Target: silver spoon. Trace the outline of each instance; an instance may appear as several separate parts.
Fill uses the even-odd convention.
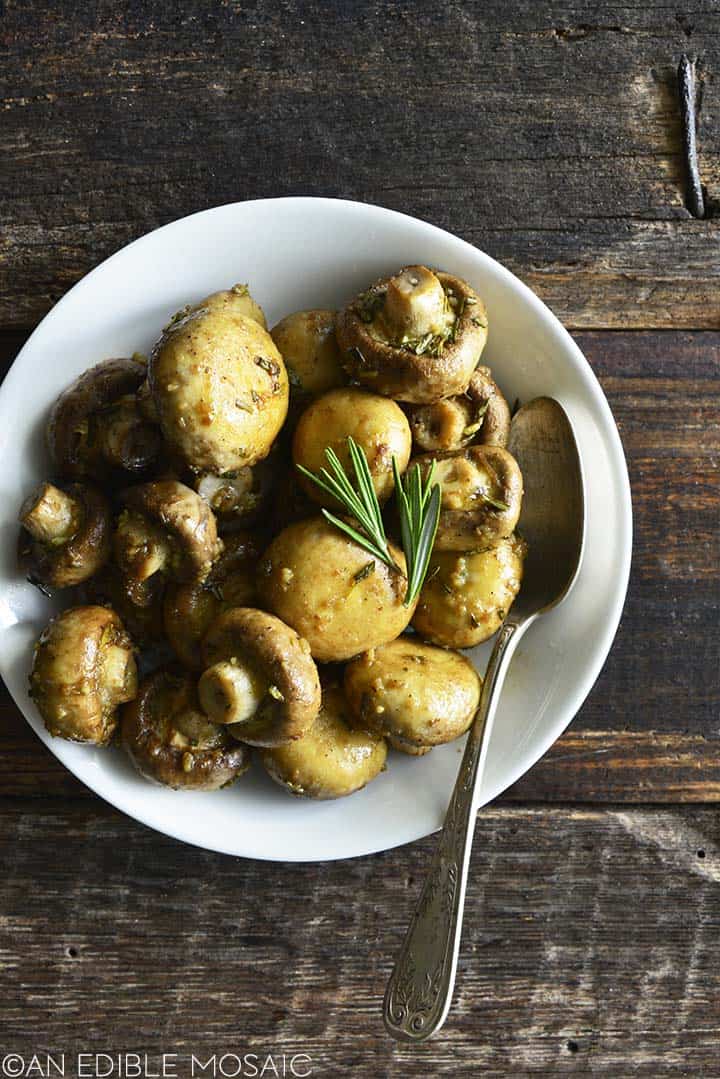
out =
[[[423,889],[385,995],[384,1016],[386,1028],[396,1039],[413,1042],[425,1040],[438,1031],[448,1015],[455,981],[468,869],[482,776],[498,700],[515,649],[530,624],[565,598],[577,577],[582,555],[585,520],[582,468],[571,424],[563,408],[553,398],[538,397],[521,408],[513,418],[508,449],[516,458],[523,474],[525,492],[518,528],[529,545],[522,588],[500,630],[488,664],[479,707],[471,729],[439,842]]]

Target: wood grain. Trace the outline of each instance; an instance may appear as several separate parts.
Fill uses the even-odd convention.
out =
[[[163,839],[106,809],[13,802],[1,804],[0,858],[13,869],[4,880],[0,947],[3,987],[0,1044],[4,1052],[114,1051],[175,1052],[187,1063],[193,1054],[308,1052],[316,1076],[562,1076],[716,1076],[720,994],[716,944],[720,923],[720,825],[716,811],[494,807],[478,819],[456,996],[452,1015],[438,1039],[417,1048],[403,1048],[382,1035],[380,1000],[432,846],[432,840],[360,860],[309,866],[231,860]]]
[[[239,199],[295,194],[328,195],[374,202],[430,219],[504,260],[574,328],[719,328],[717,243],[719,219],[694,220],[686,209],[675,70],[681,51],[697,54],[701,92],[699,127],[700,167],[711,215],[720,190],[720,121],[715,74],[720,64],[720,11],[711,5],[686,15],[661,0],[605,6],[591,1],[530,0],[410,4],[403,0],[365,5],[359,18],[348,0],[197,4],[192,1],[83,5],[35,0],[30,4],[10,0],[0,7],[0,112],[3,135],[3,197],[0,203],[0,325],[32,325],[86,270],[142,232],[204,207]]]

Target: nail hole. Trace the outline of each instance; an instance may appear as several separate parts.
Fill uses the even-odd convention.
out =
[[[73,959],[78,957],[78,950],[74,947],[67,947],[67,953],[68,957]]]
[[[573,1040],[568,1040],[567,1044],[567,1048],[570,1053],[576,1053],[580,1050],[577,1042]]]
[[[702,848],[697,851],[697,857],[701,859],[705,859],[705,852]]]

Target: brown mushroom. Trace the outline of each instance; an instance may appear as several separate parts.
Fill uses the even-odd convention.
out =
[[[365,455],[376,496],[380,502],[387,501],[394,488],[393,456],[401,474],[406,470],[411,450],[411,433],[406,416],[397,404],[385,397],[353,387],[345,387],[332,390],[314,400],[301,415],[294,434],[292,450],[294,463],[316,474],[327,467],[326,449],[333,450],[346,470],[351,468],[348,438],[352,437]],[[338,502],[304,475],[300,476],[301,485],[313,500],[334,509],[338,509]]]
[[[228,473],[249,466],[266,457],[285,420],[288,407],[288,377],[281,354],[259,320],[248,313],[248,295],[231,291],[210,297],[183,312],[165,328],[150,357],[148,375],[163,434],[170,447],[193,472]]]
[[[164,605],[164,622],[166,635],[177,656],[187,668],[203,671],[201,645],[204,635],[220,613],[232,607],[249,606],[256,601],[256,568],[259,551],[256,541],[248,533],[236,532],[226,538],[224,551],[214,566],[208,578],[203,582],[169,583],[166,590]]]
[[[284,317],[270,332],[285,362],[290,380],[291,396],[301,395],[307,397],[322,394],[345,383],[346,377],[340,362],[340,356],[335,335],[335,311],[322,309],[315,309],[295,312]]]
[[[491,376],[490,368],[480,366],[473,374],[465,394],[451,397],[429,404],[410,407],[407,411],[414,443],[422,451],[448,452],[460,449],[472,443],[506,447],[510,428],[510,412],[507,402]]]
[[[234,608],[223,613],[211,626],[203,641],[203,655],[206,666],[198,685],[199,698],[206,713],[214,722],[232,724],[232,732],[246,744],[261,746],[276,746],[300,737],[314,721],[320,708],[321,694],[318,672],[306,641],[278,618],[254,608]]]
[[[148,676],[141,685],[136,699],[122,710],[121,742],[139,772],[148,779],[177,790],[213,791],[229,785],[246,771],[250,763],[249,750],[230,737],[226,728],[210,721],[200,708],[193,675],[171,668],[157,671]]]
[[[95,576],[87,582],[84,595],[88,602],[109,606],[118,613],[133,641],[140,646],[156,645],[164,638],[163,612],[163,598],[165,583],[162,575],[158,574],[141,582],[128,580],[114,563],[110,562]]]
[[[448,742],[465,733],[472,722],[479,703],[481,684],[478,674],[468,659],[459,653],[425,644],[416,637],[403,637],[366,653],[347,665],[344,676],[345,692],[356,724],[387,737],[395,749],[417,755],[434,746]]]
[[[526,549],[524,541],[513,535],[482,551],[433,551],[426,578],[412,624],[414,629],[426,640],[448,648],[470,648],[488,639],[499,629],[520,588]]]
[[[277,747],[263,749],[259,755],[262,763],[271,778],[294,795],[315,799],[333,799],[349,795],[361,789],[384,769],[387,755],[386,743],[381,736],[371,731],[355,729],[350,721],[348,705],[341,687],[333,684],[323,687],[321,710],[312,725],[300,739]]]
[[[137,690],[137,674],[132,644],[117,614],[108,608],[99,606],[81,606],[67,609],[50,622],[36,645],[30,678],[30,693],[50,734],[73,741],[103,745],[110,741],[118,723],[117,706],[133,699]]]
[[[222,542],[218,539],[215,519],[206,502],[189,487],[175,480],[162,480],[126,489],[121,496],[124,509],[119,519],[114,538],[115,559],[129,581],[143,582],[160,571],[169,579],[180,581],[204,581],[222,550]]]
[[[401,401],[423,404],[465,392],[479,360],[487,338],[487,319],[484,305],[475,291],[463,280],[441,271],[434,273],[425,266],[409,266],[392,277],[379,280],[338,314],[336,332],[343,364],[352,378],[377,392]]]
[[[216,517],[218,528],[223,535],[238,529],[244,529],[258,521],[268,507],[281,469],[278,450],[274,448],[266,458],[254,465],[223,474],[203,472],[192,479],[192,486],[208,504]]]
[[[44,481],[26,498],[20,509],[19,520],[23,529],[19,544],[20,561],[32,580],[48,587],[68,587],[77,585],[94,575],[109,558],[111,546],[111,515],[110,506],[105,496],[94,488],[81,484],[71,484],[62,489]]]
[[[321,516],[290,524],[274,539],[260,563],[258,589],[264,604],[308,640],[314,657],[321,662],[340,662],[397,637],[406,627],[412,615],[414,605],[404,606],[407,585],[404,554],[394,545],[389,543],[390,554],[403,573],[398,572],[370,554]]]
[[[432,462],[436,461],[436,477],[442,489],[440,518],[435,543],[435,550],[472,550],[490,546],[513,532],[519,517],[523,492],[522,477],[518,464],[507,450],[493,446],[471,446],[455,453],[441,456],[429,454],[418,456],[411,464],[418,463],[424,475],[428,475]]]
[[[60,474],[75,478],[89,477],[98,480],[117,471],[127,471],[135,474],[147,471],[157,460],[160,449],[160,434],[157,426],[149,422],[141,410],[135,394],[147,376],[146,364],[142,358],[107,360],[84,372],[59,397],[52,410],[47,431],[48,446],[55,468]]]

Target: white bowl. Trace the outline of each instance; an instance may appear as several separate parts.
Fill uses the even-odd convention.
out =
[[[272,325],[283,315],[303,307],[339,307],[372,280],[405,264],[423,262],[466,278],[483,295],[489,314],[489,342],[483,356],[510,402],[545,394],[558,398],[572,419],[584,465],[587,488],[586,556],[575,587],[565,604],[530,628],[511,667],[489,749],[482,789],[483,801],[494,799],[538,760],[568,725],[596,680],[616,632],[627,587],[631,550],[631,507],[628,478],[620,439],[605,397],[585,358],[556,318],[531,291],[501,265],[463,241],[427,223],[372,205],[315,198],[287,198],[232,204],[204,211],[161,228],[125,247],[79,282],[49,313],[20,352],[0,391],[3,526],[0,553],[0,672],[29,724],[57,757],[96,793],[137,820],[188,843],[235,855],[274,860],[316,861],[363,855],[424,837],[441,825],[460,759],[461,744],[444,746],[419,759],[392,753],[387,770],[363,791],[337,802],[315,803],[290,797],[256,769],[230,789],[211,794],[179,793],[151,785],[136,774],[119,749],[96,750],[49,737],[26,691],[32,644],[54,608],[16,569],[17,511],[24,493],[48,471],[43,439],[48,410],[60,391],[80,372],[103,358],[148,351],[168,317],[184,304],[238,281],[248,282]],[[486,645],[474,650],[478,668],[482,671],[490,648]]]

